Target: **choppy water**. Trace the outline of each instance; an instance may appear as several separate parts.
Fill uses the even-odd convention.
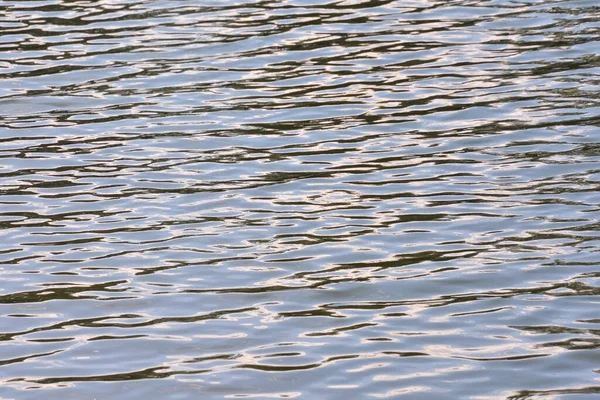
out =
[[[0,11],[0,399],[152,399],[267,398],[343,399],[403,397],[410,399],[583,399],[600,398],[600,9],[596,0],[566,1],[533,0],[291,1],[79,0],[3,1]]]

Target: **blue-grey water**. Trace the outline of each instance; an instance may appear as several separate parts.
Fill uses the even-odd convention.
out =
[[[0,0],[0,396],[1,400],[294,398],[305,399],[599,399],[600,393],[600,6],[597,0],[194,0]]]

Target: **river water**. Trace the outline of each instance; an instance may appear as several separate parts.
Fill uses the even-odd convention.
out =
[[[159,399],[282,398],[327,399],[396,398],[419,399],[600,399],[600,9],[596,0],[303,0],[242,2],[238,0],[50,0],[30,1],[0,0],[0,399]]]

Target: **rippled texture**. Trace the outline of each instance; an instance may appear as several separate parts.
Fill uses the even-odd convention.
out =
[[[567,1],[457,0],[360,1],[302,0],[278,1],[92,0],[5,1],[0,1],[0,393],[1,399],[119,399],[280,398],[333,399],[405,397],[411,399],[564,399],[600,397],[600,284],[600,139],[600,9],[596,0]]]

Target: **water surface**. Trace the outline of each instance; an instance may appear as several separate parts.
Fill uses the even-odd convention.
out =
[[[596,0],[252,1],[0,0],[0,399],[167,399],[274,398],[330,399],[375,398],[440,399],[591,399],[600,397],[600,221],[600,9]]]

